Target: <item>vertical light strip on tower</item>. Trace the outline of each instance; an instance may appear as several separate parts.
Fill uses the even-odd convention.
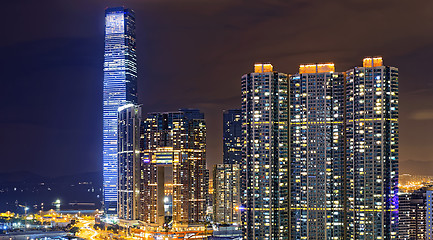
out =
[[[117,160],[117,120],[118,108],[128,103],[136,103],[136,80],[137,76],[135,44],[135,17],[132,10],[120,7],[106,9],[105,14],[105,41],[104,64],[103,101],[103,181],[104,203],[105,213],[109,215],[117,215]]]

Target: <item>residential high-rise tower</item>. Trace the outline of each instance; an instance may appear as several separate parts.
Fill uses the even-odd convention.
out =
[[[396,239],[398,227],[398,68],[383,66],[382,57],[364,59],[363,67],[357,67],[342,73],[334,72],[334,64],[321,64],[301,65],[299,74],[290,76],[290,217],[291,239]]]
[[[396,239],[398,228],[398,149],[399,139],[398,116],[398,69],[394,67],[384,66],[381,57],[375,58],[364,58],[362,67],[356,67],[346,72],[346,107],[345,111],[346,165],[346,172],[347,186],[346,190],[347,204],[347,235],[344,239]]]
[[[344,173],[345,169],[344,128],[344,73],[335,73],[334,64],[330,63],[316,64],[301,65],[298,74],[290,75],[290,185],[291,239],[343,239],[344,229]]]
[[[103,100],[103,188],[105,213],[109,215],[117,215],[117,191],[118,175],[117,142],[118,138],[117,129],[118,122],[117,121],[118,108],[129,103],[137,103],[137,81],[135,30],[135,16],[132,10],[121,7],[117,8],[108,8],[105,12],[105,42],[104,65]]]
[[[272,64],[260,64],[254,65],[254,72],[242,76],[242,110],[243,158],[241,164],[242,191],[241,195],[242,201],[241,211],[243,228],[246,239],[288,239],[288,132],[288,93],[287,74],[274,72]]]

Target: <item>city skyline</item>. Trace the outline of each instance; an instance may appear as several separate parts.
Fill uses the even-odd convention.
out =
[[[75,218],[82,221],[79,206],[99,206],[89,221],[78,226],[76,221],[65,217],[63,230],[86,235],[92,232],[86,239],[113,233],[128,236],[145,238],[176,237],[250,239],[405,239],[411,236],[431,236],[433,174],[427,161],[416,161],[415,156],[429,157],[433,142],[430,138],[431,124],[421,124],[433,120],[433,84],[428,74],[419,75],[422,64],[429,67],[429,62],[411,61],[410,50],[404,51],[397,46],[399,32],[385,24],[395,15],[384,15],[389,9],[397,10],[393,4],[376,4],[373,12],[370,6],[352,2],[320,4],[307,0],[290,2],[252,0],[247,4],[223,1],[201,9],[202,3],[187,1],[185,5],[169,0],[142,3],[132,0],[129,5],[114,4],[104,8],[101,49],[89,49],[80,53],[88,57],[101,52],[99,73],[89,80],[99,82],[100,90],[85,89],[94,95],[88,99],[76,89],[69,89],[75,96],[47,114],[42,110],[48,105],[40,104],[41,114],[32,115],[34,109],[19,109],[30,117],[20,121],[42,121],[46,115],[55,123],[39,132],[38,141],[30,141],[35,137],[30,129],[21,141],[25,154],[16,154],[11,161],[1,161],[7,171],[13,171],[15,162],[26,154],[34,161],[21,162],[21,172],[48,172],[51,176],[43,180],[30,174],[21,187],[15,187],[17,182],[2,179],[0,169],[0,195],[13,198],[15,192],[35,192],[34,199],[22,195],[14,201],[2,201],[13,214],[23,211],[24,225],[5,222],[0,234],[22,229],[42,228],[44,207],[55,206],[57,212],[72,209],[77,210]],[[69,189],[83,190],[73,182],[64,189],[54,191],[59,197],[49,205],[38,192],[52,192],[50,179],[67,174],[83,173],[101,175],[101,180],[78,181],[78,185],[88,185],[87,191],[99,200],[92,203],[78,202],[79,195],[63,200]],[[50,71],[45,78],[59,77],[55,86],[35,77],[41,87],[33,89],[47,99],[54,99],[65,91],[56,90],[67,78],[72,84],[89,81],[80,67],[93,71],[96,66],[89,61],[64,68],[66,75]],[[39,46],[40,53],[31,69],[34,76],[39,76],[45,69],[62,66],[62,57],[49,64],[39,62],[49,55]],[[320,16],[330,5],[340,17],[353,13],[346,22],[336,21],[323,25],[326,21],[311,25],[311,20]],[[60,126],[76,135],[75,141],[60,134],[50,136],[56,143],[44,144],[44,134]],[[153,12],[144,7],[164,7],[167,18],[143,22],[140,17]],[[285,7],[297,8],[295,14],[307,20],[300,25],[280,25],[293,17],[282,11]],[[95,123],[93,128],[79,134],[80,124]],[[93,157],[73,159],[86,151],[76,146],[84,146]],[[171,29],[171,38],[158,38],[165,28]],[[66,106],[77,106],[82,101],[86,105],[75,112]],[[27,86],[22,82],[16,82],[19,94]],[[432,177],[410,177],[411,172],[428,175]],[[17,112],[7,110],[6,118],[13,118]],[[24,76],[27,72],[10,69],[18,76]],[[43,168],[52,157],[58,160],[50,166]],[[10,216],[9,211],[1,214],[0,221]],[[25,186],[27,182],[36,181],[37,187]],[[10,136],[12,142],[20,137],[19,133]],[[201,10],[189,15],[181,15],[194,9]],[[293,71],[292,63],[296,61],[299,68]],[[38,211],[40,222],[31,215]],[[13,150],[5,143],[5,153]],[[219,25],[236,14],[237,18]],[[65,53],[58,55],[73,62]],[[94,181],[101,185],[96,189],[92,187]],[[403,184],[399,184],[399,176],[404,176]],[[26,224],[31,218],[36,225]],[[63,116],[73,113],[71,120]],[[22,98],[31,98],[23,91]],[[407,155],[414,159],[400,160]],[[59,153],[69,149],[67,156]],[[38,159],[44,150],[44,160]],[[176,7],[184,6],[177,14]],[[96,100],[100,109],[95,111]],[[244,71],[246,62],[250,68]],[[88,6],[99,6],[93,2]],[[433,33],[431,39],[433,55]],[[38,204],[27,204],[31,200]]]
[[[313,18],[297,27],[283,9],[295,8],[301,12],[320,9],[323,3],[281,3],[273,2],[268,5],[255,1],[237,15],[238,21],[231,23],[223,18],[240,9],[235,3],[215,3],[195,15],[189,15],[202,5],[193,6],[189,1],[181,11],[173,11],[178,5],[170,1],[158,3],[144,3],[133,1],[127,4],[116,1],[102,3],[94,2],[89,3],[79,2],[69,5],[52,2],[58,10],[54,12],[40,11],[51,17],[55,17],[60,21],[36,25],[38,19],[32,10],[41,8],[30,3],[8,3],[12,11],[22,8],[22,22],[16,23],[17,29],[25,29],[22,24],[27,23],[34,28],[26,38],[16,29],[1,42],[6,51],[5,55],[11,55],[14,63],[26,58],[34,64],[30,71],[16,71],[16,75],[6,72],[6,77],[12,80],[6,84],[5,102],[12,102],[6,108],[10,114],[3,117],[5,151],[3,157],[18,160],[7,162],[3,171],[17,171],[23,169],[45,175],[53,174],[60,175],[102,169],[99,160],[102,149],[100,143],[101,119],[94,113],[102,110],[100,103],[96,103],[102,96],[100,78],[103,31],[101,19],[105,6],[125,5],[139,12],[141,26],[137,33],[141,38],[138,44],[140,102],[144,104],[143,112],[175,110],[180,107],[196,107],[204,110],[208,119],[209,162],[218,163],[222,160],[220,139],[222,135],[221,122],[223,109],[240,108],[238,103],[240,84],[236,81],[254,62],[266,60],[283,72],[295,73],[298,64],[314,62],[335,62],[338,72],[354,66],[365,56],[382,55],[389,65],[400,67],[401,85],[401,155],[402,173],[408,172],[426,174],[432,157],[429,153],[430,140],[422,137],[430,134],[431,128],[422,129],[421,125],[431,123],[431,86],[428,79],[417,71],[428,67],[431,50],[428,43],[432,38],[430,33],[406,26],[423,26],[427,28],[431,25],[427,11],[433,6],[426,1],[423,9],[408,3],[395,3],[389,9],[383,2],[371,10],[366,8],[370,2],[361,5],[358,13],[350,3],[346,6],[332,3],[336,17],[353,16],[348,18],[353,23],[360,23],[362,19],[373,28],[370,36],[376,36],[368,41],[355,40],[357,30],[347,30],[346,44],[330,35],[328,40],[312,39]],[[240,44],[251,35],[254,28],[278,22],[286,23],[274,26],[282,29],[278,43],[265,36],[258,38],[255,43]],[[29,136],[28,140],[35,143],[28,148],[33,158],[13,156],[23,136]],[[164,85],[188,90],[193,94],[180,95],[168,89],[169,94],[162,98],[152,93]],[[69,110],[47,118],[46,114],[49,109],[56,109],[62,105]],[[15,101],[10,95],[18,86],[26,97]],[[176,41],[168,40],[170,30],[187,34]],[[342,29],[343,23],[338,23],[333,27],[321,23],[319,31]],[[186,70],[186,65],[199,66],[200,61],[204,64],[191,77]],[[214,40],[210,40],[206,35],[211,31],[222,33]],[[408,16],[403,22],[396,17],[406,8]],[[165,8],[169,13],[164,20],[156,14]],[[53,73],[44,75],[34,69],[49,70]],[[159,74],[164,66],[171,66],[165,73]],[[230,57],[222,56],[217,52],[228,52]],[[391,26],[391,31],[381,31],[385,26]],[[7,60],[4,66],[15,69]],[[201,54],[214,46],[218,49]],[[180,62],[179,58],[186,58],[187,64]],[[224,76],[216,78],[213,73],[220,73]],[[189,42],[190,36],[195,36],[197,40]],[[202,19],[203,23],[193,24],[198,19]],[[42,59],[39,51],[47,52]],[[25,19],[36,19],[32,24]],[[383,10],[381,14],[376,13],[379,8]],[[233,29],[245,29],[236,33]],[[265,10],[254,15],[260,8]],[[427,163],[416,165],[420,160]],[[209,25],[215,28],[205,30]],[[290,32],[297,32],[295,38]],[[356,42],[356,48],[349,47]],[[188,48],[192,54],[185,54]],[[225,85],[224,90],[217,85]],[[421,166],[415,169],[410,166]]]

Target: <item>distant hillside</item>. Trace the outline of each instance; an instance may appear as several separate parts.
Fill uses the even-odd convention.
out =
[[[30,207],[30,212],[35,212],[42,209],[46,210],[56,208],[52,203],[58,199],[61,200],[61,209],[74,209],[84,206],[91,209],[98,209],[101,207],[102,193],[102,173],[96,172],[50,178],[27,172],[16,172],[14,173],[0,173],[0,212],[5,210],[16,211],[23,211],[21,205]],[[75,204],[77,203],[87,203],[85,204]]]
[[[8,183],[17,182],[37,182],[44,181],[47,179],[46,178],[30,172],[26,172],[24,171],[22,172],[2,173],[0,173],[0,184],[10,182]]]
[[[433,174],[433,162],[424,161],[416,160],[400,160],[399,163],[399,173],[402,174],[406,173],[409,174],[419,175],[432,176]]]

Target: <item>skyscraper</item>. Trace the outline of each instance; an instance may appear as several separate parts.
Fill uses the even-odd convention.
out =
[[[118,117],[118,215],[120,219],[129,220],[137,220],[139,219],[140,189],[140,153],[142,149],[140,136],[141,118],[141,107],[133,104],[129,104],[119,108]]]
[[[345,112],[346,142],[347,214],[347,239],[396,239],[398,226],[398,148],[399,139],[398,116],[398,69],[394,67],[384,66],[381,57],[375,58],[364,58],[362,67],[356,67],[346,72],[346,108]]]
[[[214,199],[213,212],[214,218],[214,222],[219,223],[240,223],[240,205],[241,207],[240,198],[240,164],[216,164],[213,169]]]
[[[105,42],[104,65],[103,102],[103,188],[105,213],[109,215],[117,215],[117,191],[118,175],[117,142],[118,138],[117,129],[118,122],[117,121],[118,108],[129,103],[136,104],[137,100],[136,91],[137,93],[137,77],[135,41],[135,17],[132,10],[121,7],[117,8],[108,8],[105,12]]]
[[[242,113],[240,109],[233,109],[229,110],[225,110],[223,113],[223,164],[240,164],[242,157],[242,120],[241,115]]]
[[[363,67],[357,67],[342,73],[335,72],[334,64],[320,64],[300,65],[299,74],[290,76],[290,207],[291,239],[397,239],[398,210],[398,68],[383,66],[382,58],[364,58]]]
[[[205,180],[206,170],[206,126],[204,116],[199,110],[182,109],[177,112],[155,113],[148,114],[144,124],[144,148],[142,166],[142,187],[143,201],[142,220],[150,224],[160,226],[165,222],[166,218],[163,207],[164,187],[164,182],[171,179],[173,188],[172,192],[173,206],[172,220],[174,225],[195,223],[204,221],[206,212],[206,197],[207,197]]]
[[[290,75],[290,185],[291,239],[343,239],[344,229],[344,165],[345,161],[344,136],[344,73],[335,73],[334,64],[328,63],[326,64],[317,64],[301,65],[298,74]]]
[[[274,72],[272,64],[260,64],[254,65],[254,72],[242,76],[242,122],[243,140],[242,181],[242,204],[241,209],[245,209],[242,213],[242,222],[246,239],[288,239],[288,129],[287,125],[288,119],[288,93],[287,74]]]
[[[432,239],[427,237],[428,221],[428,207],[429,191],[431,195],[432,187],[421,187],[423,188],[407,193],[399,193],[399,210],[398,239],[412,240],[425,239]]]
[[[219,164],[215,165],[213,171],[214,197],[213,214],[215,222],[222,223],[240,223],[240,210],[241,206],[240,197],[241,192],[240,187],[240,164],[242,160],[242,113],[241,109],[232,109],[223,111],[223,164]]]
[[[413,193],[407,192],[399,192],[399,215],[398,238],[408,240],[410,235],[411,229],[411,224],[410,224],[412,220],[411,217],[413,209],[412,210],[411,199],[411,194]]]

